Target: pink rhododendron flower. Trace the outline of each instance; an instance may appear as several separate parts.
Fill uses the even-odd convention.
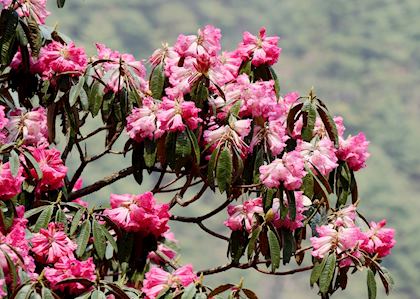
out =
[[[126,230],[132,232],[139,232],[145,235],[151,234],[158,238],[170,228],[167,223],[169,219],[169,206],[166,204],[157,204],[151,192],[147,192],[139,195],[123,194],[124,195],[111,194],[111,209],[106,209],[104,212],[111,220]]]
[[[5,116],[5,107],[1,105],[0,106],[0,144],[5,142],[6,135],[5,134],[3,131],[3,130],[6,126],[8,122],[8,120]]]
[[[362,243],[365,237],[358,227],[353,227],[347,228],[339,227],[336,229],[331,225],[324,225],[316,228],[317,232],[320,235],[317,237],[311,237],[310,240],[313,247],[312,256],[319,258],[324,258],[325,255],[334,250],[338,255],[348,250],[352,250],[356,248],[360,243]]]
[[[78,178],[74,186],[72,191],[76,191],[81,189],[83,185],[83,180],[82,178]],[[77,199],[71,201],[78,204],[83,207],[88,208],[89,204],[85,201],[84,202],[81,198],[77,198]]]
[[[335,213],[335,220],[334,225],[338,227],[342,226],[343,227],[354,227],[355,225],[354,221],[356,217],[356,206],[354,205],[350,205],[350,206],[343,208],[339,210]]]
[[[141,142],[146,139],[154,140],[162,136],[162,134],[165,132],[159,128],[161,124],[159,120],[157,120],[156,112],[158,111],[158,106],[151,97],[145,97],[142,102],[143,106],[139,108],[134,108],[131,113],[127,118],[127,124],[126,129],[131,139]]]
[[[193,271],[192,265],[189,264],[179,268],[172,273],[167,272],[157,267],[152,267],[150,271],[146,273],[143,283],[142,291],[145,293],[147,299],[153,299],[157,297],[161,291],[168,287],[170,288],[179,289],[187,286],[194,282],[197,278],[196,274]]]
[[[32,247],[32,251],[35,255],[38,260],[44,263],[54,263],[58,261],[61,257],[65,256],[70,258],[74,258],[73,251],[77,249],[77,244],[76,244],[68,238],[66,234],[63,230],[63,225],[58,223],[48,223],[48,229],[41,229],[39,233],[35,233],[31,239]]]
[[[37,23],[44,24],[46,19],[50,13],[46,8],[47,0],[17,0],[15,6],[16,11],[20,17],[26,16],[27,17],[32,16]],[[8,8],[13,2],[13,0],[0,0],[0,2],[4,8]]]
[[[66,279],[77,278],[84,278],[92,281],[96,281],[95,269],[95,265],[91,257],[84,261],[80,261],[74,258],[70,258],[66,256],[62,256],[59,261],[54,264],[54,267],[46,267],[44,273],[45,277],[50,284],[52,289],[64,291],[73,294],[77,294],[81,291],[85,290],[85,286],[80,283],[76,282],[69,283],[57,285],[57,283]]]
[[[340,137],[339,148],[337,155],[339,159],[347,162],[350,169],[357,171],[366,166],[366,160],[370,155],[368,152],[368,147],[369,143],[366,139],[365,135],[362,133],[357,134],[359,135],[354,136],[350,136],[345,140]]]
[[[9,112],[9,122],[6,127],[8,134],[7,138],[8,142],[12,142],[16,141],[21,136],[25,145],[39,145],[48,144],[48,136],[47,115],[46,111],[42,106],[31,111],[27,112],[23,109],[17,109],[13,111]]]
[[[157,113],[157,117],[161,124],[160,129],[164,131],[174,132],[179,131],[184,131],[187,125],[191,130],[196,129],[198,125],[202,120],[198,116],[200,109],[196,107],[194,102],[190,101],[184,101],[182,97],[179,97],[173,100],[165,97],[162,102]]]
[[[276,36],[272,37],[266,37],[266,29],[262,27],[259,32],[259,36],[257,37],[246,31],[243,35],[243,41],[239,45],[238,49],[242,55],[244,59],[252,58],[252,65],[258,66],[264,64],[268,65],[272,65],[276,63],[279,57],[281,50],[278,46],[279,37]]]
[[[61,159],[61,153],[57,149],[53,148],[49,149],[45,147],[27,147],[38,163],[43,175],[42,178],[38,184],[37,189],[40,192],[57,189],[63,187],[63,180],[65,177],[68,169],[63,163]],[[35,169],[31,169],[31,174],[34,178],[38,178]]]
[[[306,205],[310,205],[311,203],[310,199],[304,195],[302,191],[293,192],[295,193],[296,216],[293,221],[290,215],[289,211],[284,219],[281,219],[280,212],[280,198],[273,198],[273,204],[272,208],[275,213],[275,217],[273,221],[274,226],[278,228],[280,227],[284,227],[292,231],[296,230],[298,228],[303,226],[303,222],[302,222],[305,218],[304,214],[303,214],[306,210]],[[286,195],[284,195],[283,200],[283,204],[286,208],[288,205]]]
[[[391,250],[396,243],[395,238],[394,240],[395,230],[391,228],[385,228],[386,222],[385,219],[377,223],[373,222],[370,223],[370,229],[365,233],[366,237],[365,241],[361,245],[361,249],[371,254],[378,254],[378,257],[382,258],[390,254]]]
[[[0,200],[6,200],[10,199],[16,195],[21,192],[21,186],[24,180],[23,173],[23,167],[21,166],[18,167],[18,171],[16,176],[13,176],[11,171],[9,162],[3,163],[0,161]]]
[[[280,183],[283,183],[286,189],[291,190],[295,190],[299,188],[302,184],[302,180],[306,173],[304,169],[304,160],[300,152],[296,151],[285,153],[281,159],[276,159],[271,163],[267,165],[260,166],[259,170],[260,172],[260,179],[263,184],[269,188],[276,188],[280,186]]]
[[[186,36],[182,34],[178,37],[177,41],[174,46],[174,49],[182,56],[196,56],[206,54],[213,56],[217,55],[221,48],[220,39],[221,41],[221,30],[211,25],[207,25],[203,28],[199,29],[197,35],[192,35]]]
[[[87,64],[87,58],[84,48],[76,47],[73,41],[67,45],[64,45],[58,42],[54,41],[41,49],[38,61],[36,63],[36,67],[40,69],[44,79],[50,79],[54,76],[63,73],[69,73],[74,76],[79,76],[85,71]]]
[[[328,137],[325,137],[320,140],[309,143],[299,140],[298,143],[298,149],[304,157],[305,161],[309,162],[309,167],[313,169],[315,165],[315,167],[322,175],[326,176],[333,170],[338,167],[334,144]]]
[[[222,54],[218,58],[220,62],[224,67],[224,69],[225,69],[231,73],[235,79],[238,75],[239,69],[242,63],[242,59],[240,55],[239,51],[233,51],[229,52],[222,52]]]
[[[248,232],[252,232],[252,227],[255,222],[254,214],[262,214],[263,212],[262,202],[262,198],[259,197],[257,198],[245,201],[242,205],[229,205],[227,211],[228,211],[229,219],[224,222],[225,226],[229,227],[233,231],[239,230],[243,229],[243,223],[245,224],[245,228]]]
[[[177,253],[175,250],[168,246],[167,247],[167,243],[169,243],[175,245],[178,243],[173,233],[169,231],[167,231],[162,235],[165,239],[165,243],[160,243],[158,246],[157,251],[158,251],[165,256],[170,260],[174,259],[176,257]],[[166,263],[160,256],[155,253],[157,252],[149,252],[148,257],[153,263],[157,264]]]
[[[254,127],[253,136],[250,144],[250,148],[251,152],[257,144],[263,144],[267,146],[270,150],[272,155],[275,156],[279,155],[282,152],[286,145],[286,141],[290,138],[286,133],[286,128],[278,122],[270,121],[265,123],[264,129],[259,126]]]

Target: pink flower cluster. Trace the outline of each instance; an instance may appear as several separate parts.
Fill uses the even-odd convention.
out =
[[[27,17],[32,16],[37,23],[44,24],[46,19],[50,13],[46,8],[47,4],[47,0],[17,0],[14,8],[20,17],[24,17],[23,16]],[[0,0],[0,4],[2,4],[4,8],[10,7],[14,0]]]
[[[254,225],[256,221],[254,215],[257,214],[262,214],[264,213],[262,205],[262,198],[258,197],[258,198],[247,200],[241,205],[228,205],[228,212],[229,218],[224,222],[225,226],[229,227],[233,231],[242,230],[244,225],[247,232],[251,232]]]
[[[2,163],[0,160],[0,200],[6,200],[10,199],[16,195],[21,192],[21,186],[24,180],[23,173],[23,167],[21,166],[18,167],[18,171],[16,176],[13,176],[10,167],[10,162]]]
[[[316,139],[311,143],[300,140],[298,142],[298,146],[297,150],[300,151],[303,156],[309,167],[313,169],[315,167],[322,175],[326,176],[333,170],[338,167],[336,154],[336,150],[332,141],[327,137],[325,137],[319,140]]]
[[[278,228],[283,227],[289,229],[290,231],[294,231],[298,228],[303,227],[303,221],[305,218],[304,212],[306,211],[306,206],[312,205],[310,199],[304,195],[302,191],[295,191],[294,193],[295,197],[296,215],[293,221],[290,215],[290,210],[284,219],[281,219],[280,202],[279,198],[273,198],[273,204],[272,208],[275,213],[275,216],[273,222],[274,226]],[[288,204],[285,193],[283,199],[283,205],[288,208]]]
[[[175,238],[174,234],[168,231],[161,235],[165,238],[165,242],[159,243],[156,251],[158,251],[170,260],[174,259],[178,253],[171,247],[176,246],[178,242]],[[165,264],[166,262],[155,252],[150,252],[148,255],[149,260],[154,263],[159,265],[161,264]],[[168,246],[168,243],[172,245],[173,246]]]
[[[50,284],[52,289],[56,290],[65,291],[70,294],[77,294],[86,289],[84,285],[78,282],[74,282],[62,284],[58,285],[58,283],[66,279],[84,278],[92,281],[96,281],[95,269],[95,265],[92,258],[88,258],[87,260],[83,261],[74,258],[70,258],[66,256],[62,256],[54,265],[54,267],[46,267],[44,271],[45,277]]]
[[[161,292],[167,288],[170,288],[178,290],[189,285],[197,280],[197,277],[193,270],[192,265],[189,264],[179,268],[172,273],[167,272],[157,267],[153,267],[150,271],[146,273],[145,278],[143,282],[142,292],[145,294],[147,299],[152,299],[156,298]]]
[[[35,255],[36,259],[42,263],[49,263],[47,264],[55,263],[62,257],[74,258],[73,252],[75,251],[78,245],[71,241],[63,230],[63,225],[56,223],[49,223],[48,229],[41,229],[39,233],[34,233],[31,239],[32,246],[31,250]]]
[[[151,192],[147,192],[139,195],[123,194],[124,195],[111,194],[110,202],[111,204],[111,209],[106,209],[103,213],[107,216],[114,222],[125,230],[131,232],[137,232],[141,233],[145,236],[151,234],[158,238],[169,229],[168,222],[170,214],[169,213],[169,206],[166,204],[157,204]]]
[[[5,142],[6,135],[5,134],[3,131],[6,126],[8,122],[8,120],[5,116],[5,107],[1,105],[0,106],[0,144]]]
[[[367,150],[369,142],[367,141],[365,136],[362,132],[355,136],[350,136],[346,139],[340,138],[339,149],[337,155],[339,159],[347,162],[350,169],[357,171],[366,166],[366,160],[370,155]]]
[[[260,179],[263,184],[269,188],[276,188],[283,184],[286,189],[291,190],[295,190],[300,188],[302,184],[302,180],[306,173],[304,169],[304,165],[305,165],[303,157],[300,152],[295,150],[291,152],[285,153],[282,158],[278,158],[269,164],[268,165],[264,165],[259,168],[260,174]]]

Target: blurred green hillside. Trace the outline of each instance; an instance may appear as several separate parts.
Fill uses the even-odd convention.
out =
[[[93,43],[99,41],[122,51],[129,51],[139,58],[147,58],[163,41],[174,42],[179,33],[194,33],[200,26],[211,23],[222,29],[224,49],[233,49],[240,40],[242,32],[247,30],[256,33],[261,26],[266,26],[269,34],[280,36],[283,50],[277,69],[283,92],[297,90],[304,94],[313,86],[334,113],[345,117],[347,129],[351,132],[365,131],[371,142],[370,150],[372,155],[367,168],[358,175],[362,200],[361,209],[370,218],[377,221],[384,217],[388,218],[390,226],[396,227],[398,244],[385,264],[394,274],[396,288],[390,298],[409,299],[420,298],[420,236],[418,232],[420,218],[417,214],[420,209],[420,141],[420,0],[315,0],[311,1],[277,0],[250,1],[246,0],[188,0],[184,1],[150,0],[68,0],[64,9],[59,10],[54,7],[56,1],[49,1],[53,14],[48,23],[52,25],[58,23],[60,29],[93,52]],[[202,243],[198,228],[183,225],[174,229],[183,246],[183,262],[193,261],[197,270],[211,265],[216,261],[225,262],[225,243]],[[261,298],[316,298],[315,291],[300,286],[309,284],[307,274],[284,278],[274,278],[247,274],[247,283],[257,291]],[[106,202],[110,192],[138,192],[139,188],[130,177],[114,187],[99,192],[91,199]],[[350,282],[349,290],[336,296],[340,298],[367,298],[363,273],[362,277]],[[115,164],[103,162],[91,169],[92,176],[84,179],[88,182],[111,172]],[[191,213],[201,214],[217,201],[209,194],[200,205],[193,207]],[[235,282],[246,273],[238,271],[214,278],[213,283],[229,278]],[[217,223],[212,223],[214,227],[222,227]],[[220,224],[226,215],[221,215]],[[143,191],[149,186],[142,186]]]

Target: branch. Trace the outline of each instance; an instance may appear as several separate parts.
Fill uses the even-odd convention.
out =
[[[202,230],[215,237],[226,241],[229,241],[229,238],[211,230],[205,226],[202,222],[198,222],[197,224]]]
[[[314,265],[313,265],[305,267],[294,269],[292,270],[280,272],[272,272],[260,269],[256,266],[252,267],[257,271],[261,273],[270,275],[281,276],[289,275],[301,272],[304,272],[313,269]]]

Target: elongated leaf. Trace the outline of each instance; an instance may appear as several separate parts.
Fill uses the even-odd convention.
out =
[[[57,7],[59,8],[63,8],[66,0],[57,0]]]
[[[317,108],[318,114],[320,115],[322,122],[323,122],[328,134],[329,138],[333,141],[336,148],[338,148],[338,141],[339,143],[338,137],[338,133],[336,125],[332,117],[326,108],[325,108],[321,105],[320,104]]]
[[[274,233],[271,229],[269,230],[268,231],[268,240],[269,244],[271,261],[272,265],[272,270],[274,273],[276,269],[279,268],[280,264],[280,257],[281,259],[280,252],[280,246],[279,241],[275,232]]]
[[[67,219],[64,211],[60,208],[59,208],[55,216],[55,222],[59,222],[64,224],[65,230],[67,227]]]
[[[193,299],[196,293],[196,287],[194,283],[190,283],[185,289],[181,297],[181,299]]]
[[[95,290],[92,292],[91,299],[106,299],[106,295],[101,291],[99,290]]]
[[[118,252],[118,246],[115,240],[106,228],[107,227],[105,227],[101,225],[100,228],[101,229],[103,234],[108,241],[111,245],[116,253]]]
[[[51,220],[52,215],[54,207],[53,205],[50,205],[44,209],[38,218],[35,224],[34,231],[35,232],[40,232],[38,231],[42,228],[46,228]]]
[[[40,180],[42,179],[43,175],[42,171],[40,168],[38,163],[35,159],[30,152],[26,151],[25,150],[23,154],[29,163],[34,169],[37,175],[37,179]]]
[[[79,226],[80,222],[81,219],[85,211],[85,208],[80,208],[75,214],[72,221],[70,231],[70,236],[74,234]]]
[[[242,288],[242,291],[248,299],[258,299],[258,297],[254,292],[249,289],[244,288],[243,290]]]
[[[69,93],[69,102],[71,107],[73,107],[75,104],[79,96],[85,82],[85,76],[84,78],[83,76],[79,78],[79,82],[75,85],[71,86]]]
[[[293,255],[295,251],[296,246],[295,241],[295,239],[292,232],[286,229],[282,231],[283,241],[283,263],[284,265],[290,262],[291,258]]]
[[[21,287],[14,297],[14,299],[25,299],[30,298],[30,296],[33,291],[33,286],[31,285],[23,285],[25,286]]]
[[[296,120],[296,116],[303,106],[303,103],[299,103],[292,108],[290,110],[287,117],[287,127],[289,135],[291,135],[293,134],[294,126]]]
[[[18,275],[17,270],[15,264],[10,257],[8,253],[1,248],[0,249],[0,250],[5,258],[6,258],[6,261],[9,272],[10,278],[11,276],[12,285],[12,289],[14,289],[17,285],[18,279]],[[4,262],[3,260],[2,262]]]
[[[371,299],[376,299],[377,291],[377,287],[375,277],[374,277],[375,275],[371,269],[368,269],[367,272],[367,280],[368,298]]]
[[[294,191],[286,190],[286,194],[288,203],[288,213],[291,220],[294,221],[296,217],[296,203]]]
[[[163,68],[163,64],[160,64],[154,68],[151,74],[150,81],[150,89],[152,92],[153,97],[156,99],[160,99],[162,98],[163,88],[164,88],[165,76]]]
[[[274,86],[277,99],[280,97],[280,86],[278,78],[276,73],[272,67],[270,65],[269,69],[272,80],[274,80]]]
[[[232,163],[232,155],[229,149],[228,148],[224,148],[219,157],[217,161],[216,172],[216,176],[219,189],[222,194],[225,190],[229,190],[232,182],[232,172],[233,168]]]
[[[214,190],[215,184],[214,185],[215,178],[214,173],[217,160],[220,151],[220,147],[217,147],[213,152],[209,161],[208,165],[207,182],[212,189]]]
[[[208,296],[210,298],[222,293],[230,289],[235,286],[232,284],[225,284],[217,287],[211,292],[210,293]]]
[[[250,240],[248,244],[247,255],[249,260],[251,259],[255,249],[256,241],[257,241],[262,230],[262,228],[263,227],[259,226],[253,230],[252,233]]]
[[[102,84],[98,81],[95,80],[92,84],[88,95],[89,107],[89,109],[93,117],[94,117],[98,114],[103,102],[103,88]]]
[[[8,65],[13,57],[14,54],[12,50],[14,41],[16,36],[16,29],[19,21],[18,14],[14,10],[3,9],[1,13],[1,17],[2,35],[0,41],[0,56],[1,64],[4,66]]]
[[[10,169],[13,177],[16,177],[18,173],[20,165],[19,157],[17,153],[14,150],[10,152],[10,157],[9,161],[10,165]]]
[[[100,228],[100,224],[95,220],[93,220],[93,230],[92,228],[93,236],[93,241],[94,247],[98,256],[100,259],[104,259],[105,255],[106,245],[106,238],[103,234],[102,230]]]
[[[321,262],[317,262],[314,264],[314,268],[312,270],[310,278],[310,285],[312,288],[314,284],[318,281],[323,270],[325,266],[328,256],[325,256]]]
[[[200,155],[201,157],[200,148],[198,142],[198,141],[195,134],[188,128],[187,127],[187,132],[192,145],[195,156],[195,160],[198,166],[199,164],[200,166]]]
[[[32,56],[37,57],[39,54],[42,44],[42,35],[41,31],[37,22],[33,17],[29,17],[27,20],[28,24],[27,30],[25,30],[30,45],[31,51]]]
[[[307,125],[303,126],[301,135],[303,140],[307,142],[310,142],[312,138],[316,120],[317,113],[316,112],[316,107],[314,104],[310,103],[305,103],[302,110],[306,112],[306,124]]]
[[[191,151],[192,149],[190,140],[187,133],[185,131],[183,132],[178,134],[176,141],[175,152],[177,159],[183,159],[188,157],[191,155]]]
[[[320,292],[323,294],[327,294],[329,290],[330,285],[334,275],[336,264],[336,257],[335,253],[331,253],[328,257],[326,261],[325,266],[322,272],[321,273],[319,280],[319,284]]]
[[[139,185],[141,185],[143,180],[143,169],[145,168],[144,153],[144,145],[143,143],[141,144],[134,144],[132,154],[132,165],[134,169],[133,175],[136,181]]]
[[[144,156],[145,166],[149,168],[154,166],[156,159],[157,148],[155,142],[149,140],[145,140],[144,143]]]
[[[55,299],[51,290],[45,287],[42,287],[42,292],[41,290],[42,298],[43,299]]]
[[[41,212],[49,206],[47,205],[43,205],[45,206],[42,206],[32,209],[29,210],[24,213],[24,217],[28,219],[29,218]]]
[[[87,247],[91,232],[91,222],[88,220],[86,220],[82,225],[81,229],[77,242],[78,248],[77,246],[76,254],[79,258],[81,256],[85,253],[86,247]]]

